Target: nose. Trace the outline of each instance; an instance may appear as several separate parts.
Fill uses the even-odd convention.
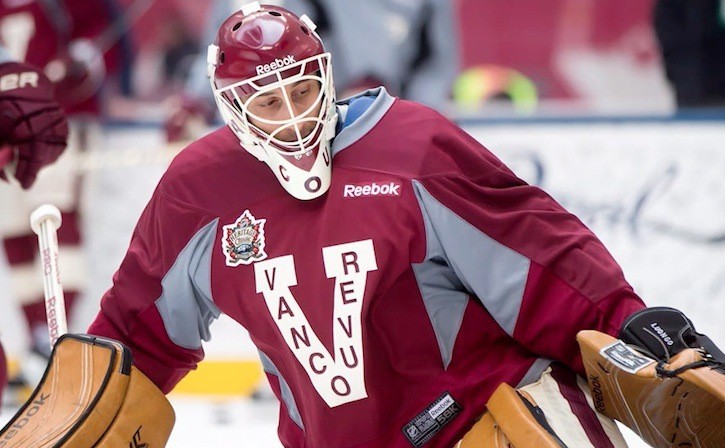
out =
[[[294,114],[294,118],[301,118],[303,114],[307,111],[309,105],[292,102],[292,110]]]
[[[305,122],[301,123],[291,124],[286,126],[278,133],[277,138],[278,138],[284,141],[292,141],[297,140],[297,133],[294,131],[296,126],[299,131],[300,137],[303,138],[307,137],[312,131],[314,127],[314,123],[310,122]]]
[[[274,116],[270,117],[271,119],[279,121],[285,121],[297,118],[302,118],[303,114],[307,110],[307,106],[295,103],[291,101],[288,106],[280,108]]]

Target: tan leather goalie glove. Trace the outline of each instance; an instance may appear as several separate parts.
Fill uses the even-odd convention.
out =
[[[72,448],[145,446],[156,448],[165,446],[171,432],[175,418],[173,409],[163,393],[142,373],[133,366],[129,349],[115,340],[85,335],[67,334],[58,339],[43,378],[34,392],[26,403],[0,432],[0,448],[38,448],[53,447]]]
[[[633,315],[623,326],[619,339],[597,331],[589,330],[580,332],[577,336],[596,410],[623,423],[654,447],[677,447],[681,446],[707,448],[725,447],[725,356],[706,336],[696,333],[690,321],[677,310],[662,307],[646,309]]]

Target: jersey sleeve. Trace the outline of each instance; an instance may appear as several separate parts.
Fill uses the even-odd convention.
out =
[[[151,379],[166,394],[192,369],[203,359],[202,340],[209,340],[209,325],[221,313],[212,300],[210,284],[211,252],[219,220],[207,212],[190,207],[166,195],[159,186],[136,225],[126,256],[113,278],[113,285],[102,298],[100,311],[88,330],[90,334],[108,337],[121,341],[132,350],[135,365]]]
[[[447,264],[467,291],[478,298],[504,331],[537,355],[563,362],[583,374],[583,370],[575,336],[581,329],[594,329],[616,336],[623,319],[645,306],[625,279],[620,267],[596,236],[579,220],[538,187],[526,184],[494,156],[474,140],[461,131],[438,139],[446,149],[446,158],[457,164],[457,168],[412,181],[424,221],[427,245],[426,260]]]

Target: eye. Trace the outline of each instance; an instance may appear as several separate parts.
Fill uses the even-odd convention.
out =
[[[268,97],[270,98],[265,98],[260,100],[256,102],[258,107],[263,108],[269,108],[275,105],[278,101],[278,99],[274,97]]]
[[[310,89],[309,85],[303,85],[294,90],[292,94],[293,98],[302,98],[306,96],[310,93],[311,89]]]

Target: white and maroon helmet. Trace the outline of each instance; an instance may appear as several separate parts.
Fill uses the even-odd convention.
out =
[[[299,17],[283,8],[253,2],[244,6],[224,21],[219,30],[215,44],[209,46],[208,57],[210,81],[217,105],[226,124],[232,129],[244,149],[269,166],[285,190],[297,199],[308,200],[319,197],[329,189],[331,174],[330,141],[334,136],[337,119],[330,54],[325,51],[322,41],[316,33],[314,23],[306,16]],[[283,120],[269,120],[254,114],[247,107],[253,98],[279,89],[291,118]],[[304,80],[314,80],[320,83],[320,92],[311,107],[295,116],[292,105],[284,87]],[[278,126],[270,135],[250,122],[250,118],[265,124]],[[289,136],[291,130],[295,138],[277,138],[284,129]],[[310,123],[315,124],[310,133],[304,136],[300,128],[310,129]],[[319,114],[309,114],[320,105]]]

